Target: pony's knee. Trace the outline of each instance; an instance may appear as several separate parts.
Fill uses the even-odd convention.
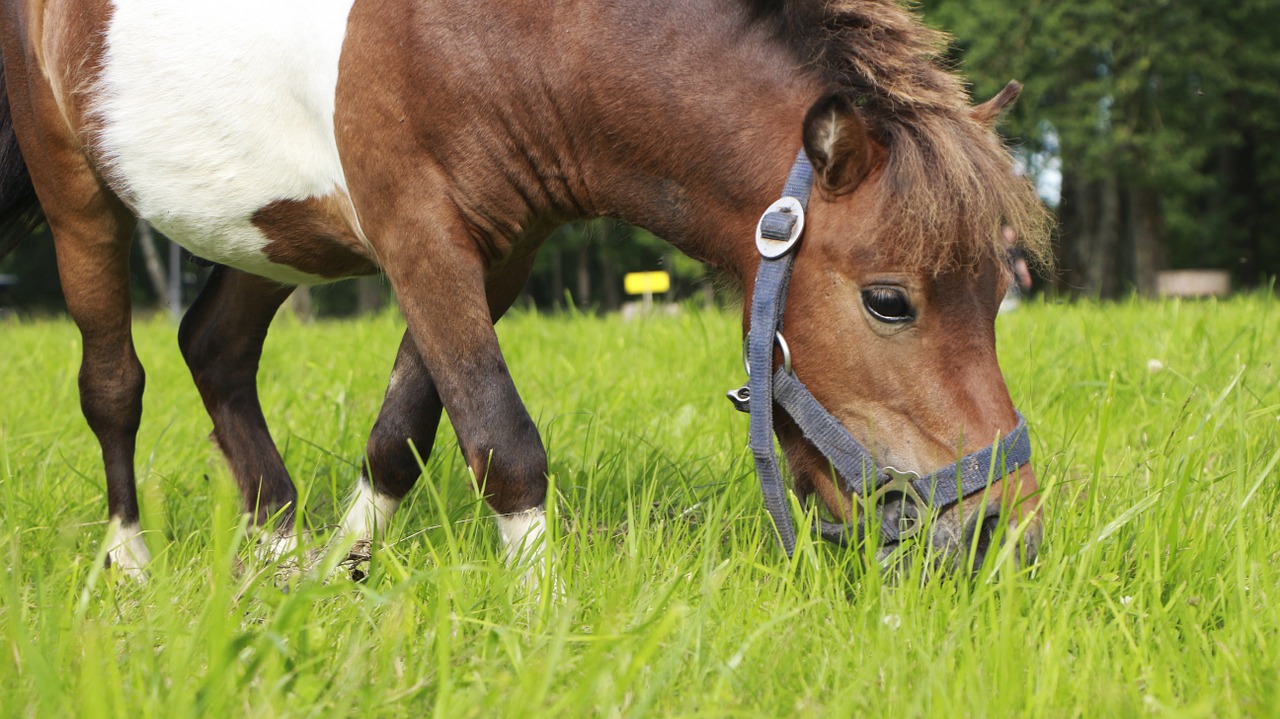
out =
[[[109,363],[87,354],[79,375],[79,388],[82,411],[91,429],[98,435],[122,431],[128,434],[136,433],[141,419],[143,394],[145,386],[145,372],[135,353],[130,352],[119,361]]]

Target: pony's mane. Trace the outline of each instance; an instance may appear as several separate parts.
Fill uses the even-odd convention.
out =
[[[943,66],[941,59],[951,38],[928,27],[896,0],[744,0],[755,22],[772,23],[776,36],[792,48],[805,66],[821,74],[834,91],[846,96],[858,109],[872,137],[888,150],[882,172],[881,242],[905,263],[936,273],[970,264],[987,252],[1003,258],[1007,251],[1001,227],[1012,227],[1029,258],[1046,267],[1051,261],[1048,214],[1029,181],[1015,174],[1013,157],[996,134],[971,115],[970,99],[961,80]]]

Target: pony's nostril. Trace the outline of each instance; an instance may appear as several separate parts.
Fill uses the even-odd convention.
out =
[[[970,529],[965,536],[965,549],[972,552],[972,568],[976,570],[984,561],[988,553],[996,549],[1008,539],[1008,534],[1013,528],[1003,522],[999,512],[995,511],[980,519],[977,519],[969,525]],[[1036,559],[1041,539],[1039,522],[1033,522],[1021,535],[1021,547],[1014,561],[1021,566],[1030,565]],[[1008,521],[1007,516],[1002,519]]]
[[[965,535],[965,551],[971,552],[971,567],[975,570],[981,565],[996,539],[1000,526],[1000,516],[998,512],[976,519],[969,526],[969,530]]]
[[[1041,526],[1038,520],[1031,523],[1024,536],[1022,549],[1023,554],[1020,558],[1024,566],[1029,566],[1034,563],[1037,557],[1043,536]]]

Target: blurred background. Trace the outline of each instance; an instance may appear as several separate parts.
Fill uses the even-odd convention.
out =
[[[1055,271],[1035,278],[1032,292],[1110,299],[1134,294],[1211,294],[1272,285],[1280,260],[1280,0],[926,0],[916,6],[927,22],[955,36],[950,62],[970,80],[975,101],[986,100],[1013,78],[1025,83],[1024,93],[1001,128],[1058,221]],[[560,227],[541,251],[522,303],[543,310],[615,311],[634,298],[623,293],[625,272],[663,270],[671,275],[671,289],[660,299],[716,301],[714,277],[649,232],[616,220],[600,219]],[[140,227],[134,250],[134,295],[138,309],[177,312],[193,299],[206,271],[150,228]],[[51,243],[46,236],[28,243],[0,264],[0,313],[36,315],[62,311]],[[296,292],[293,311],[310,316],[343,316],[378,310],[392,301],[384,279],[368,278]]]
[[[953,61],[972,83],[975,99],[986,99],[1014,77],[1025,83],[1024,94],[1002,126],[1059,222],[1057,244],[1058,272],[1049,280],[1056,291],[1110,298],[1133,292],[1155,295],[1163,270],[1213,269],[1225,272],[1234,287],[1247,288],[1269,283],[1280,265],[1280,1],[1265,0],[929,0],[921,6],[927,21],[956,37]]]

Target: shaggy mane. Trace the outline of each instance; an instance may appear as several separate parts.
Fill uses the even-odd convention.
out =
[[[873,138],[887,149],[887,159],[880,171],[886,189],[881,205],[882,242],[905,262],[935,274],[971,265],[984,254],[1006,257],[1002,226],[1012,226],[1029,258],[1047,268],[1052,259],[1049,241],[1050,217],[1029,180],[1015,175],[1013,157],[996,134],[971,116],[970,99],[961,79],[946,69],[940,60],[951,39],[946,34],[929,28],[897,0],[744,0],[755,22],[772,23],[776,36],[795,51],[803,65],[821,74],[833,90],[847,97],[859,110]]]

